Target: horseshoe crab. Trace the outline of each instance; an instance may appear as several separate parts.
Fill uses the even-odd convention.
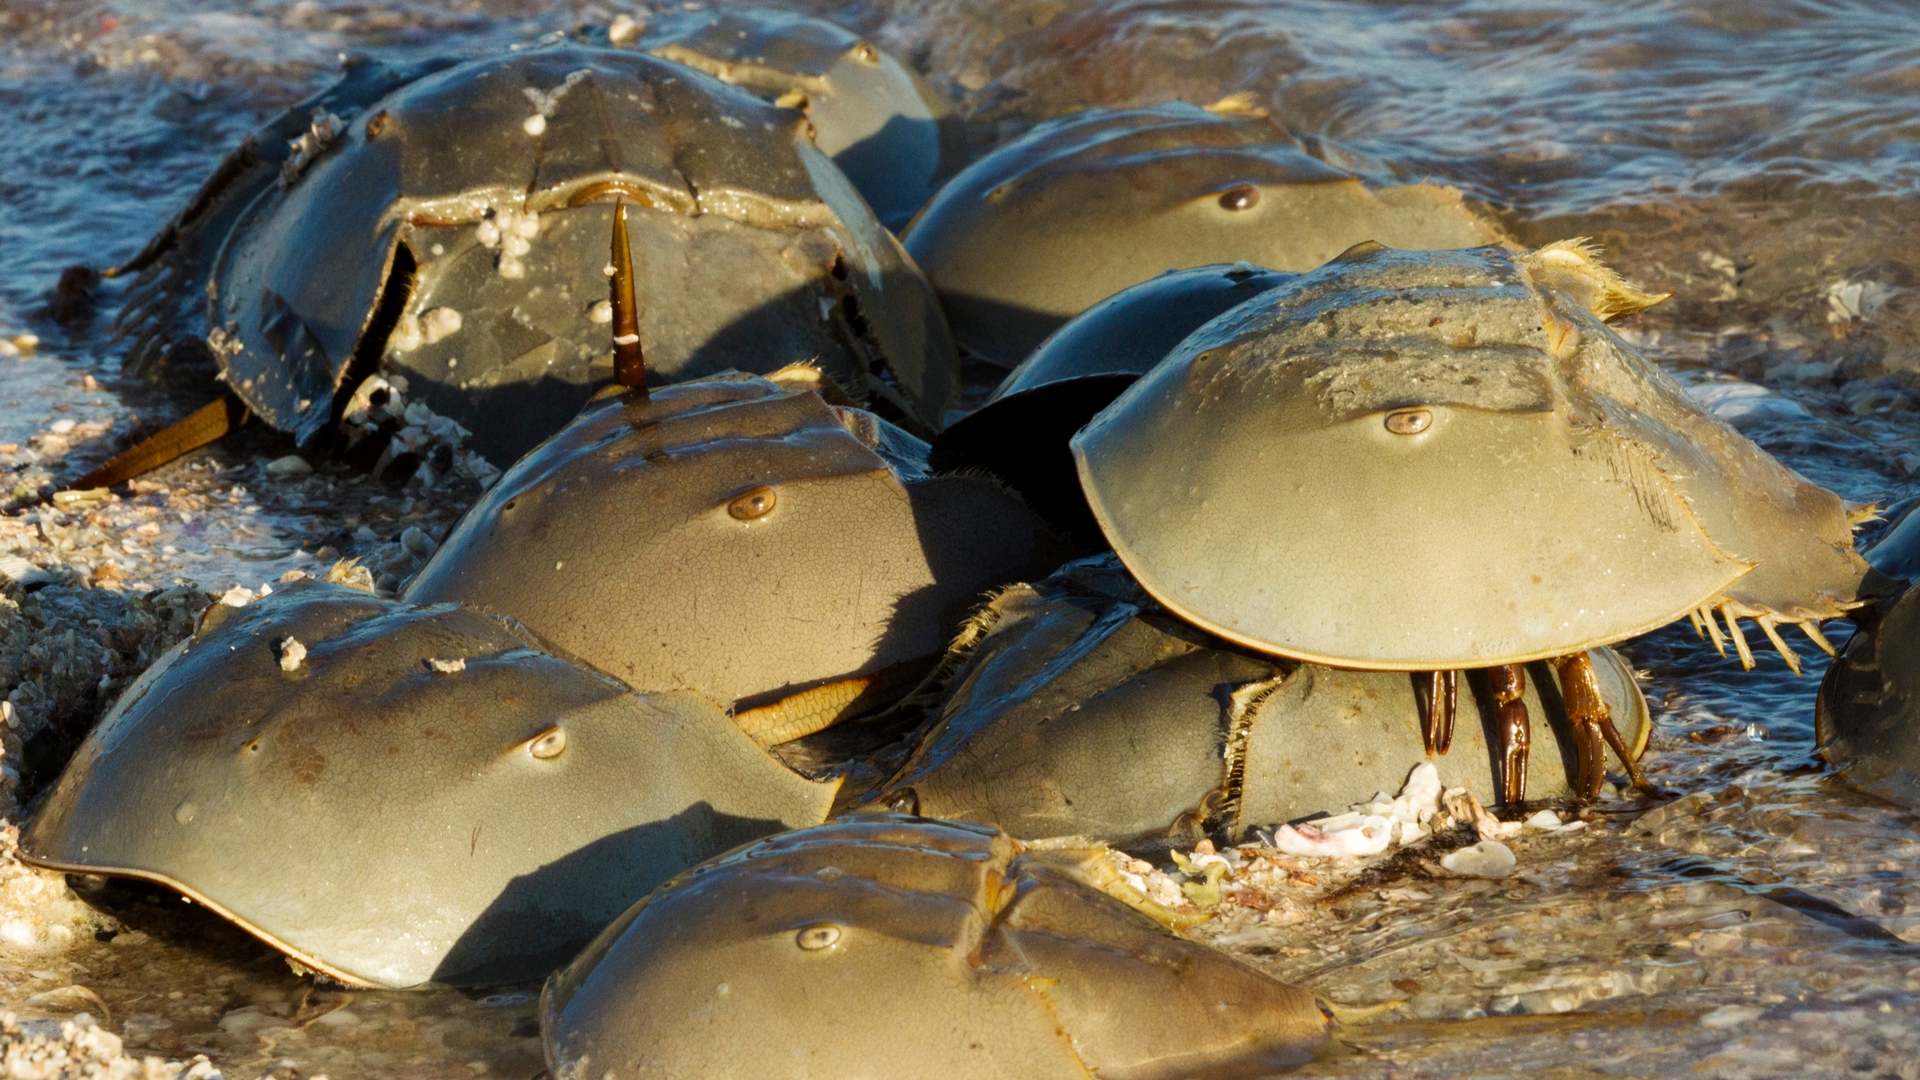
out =
[[[1920,684],[1920,595],[1910,588],[1879,617],[1866,617],[1825,674],[1816,703],[1815,728],[1817,751],[1849,785],[1908,806],[1920,805]]]
[[[1816,704],[1815,728],[1817,751],[1852,786],[1909,806],[1920,805],[1920,689],[1920,595],[1909,585],[1896,596],[1854,614],[1857,628],[1825,673]],[[1920,517],[1910,512],[1890,525],[1876,544],[1864,554],[1868,562],[1890,580],[1920,580]]]
[[[1399,787],[1411,764],[1433,754],[1419,737],[1418,679],[1401,672],[1339,670],[1243,650],[1185,624],[1148,597],[1110,554],[1071,563],[1047,580],[1002,591],[962,636],[938,720],[907,762],[870,802],[936,817],[990,823],[1021,839],[1078,834],[1125,845],[1209,832],[1238,842],[1254,828],[1334,811]],[[1559,755],[1536,755],[1525,763],[1534,797],[1564,798],[1574,790],[1576,753],[1562,684],[1546,664],[1537,664],[1522,699],[1536,715],[1546,715]],[[1490,803],[1506,768],[1490,735],[1496,703],[1492,688],[1476,678],[1468,683],[1485,723],[1462,724],[1451,755],[1433,760],[1448,787],[1463,787]],[[1607,648],[1586,654],[1633,759],[1643,751],[1651,730],[1650,713],[1627,665]]]
[[[1089,110],[1045,123],[969,166],[941,189],[904,234],[907,249],[932,283],[961,345],[987,360],[1012,368],[1060,324],[1102,299],[1167,270],[1242,260],[1285,271],[1311,270],[1358,242],[1374,240],[1404,248],[1462,248],[1497,242],[1500,233],[1464,206],[1458,191],[1424,184],[1367,190],[1354,175],[1309,155],[1286,131],[1263,116],[1226,110],[1216,112],[1180,102],[1129,111]]]
[[[1315,663],[1375,670],[1434,671],[1427,731],[1430,746],[1445,748],[1457,669],[1488,668],[1500,702],[1502,754],[1524,763],[1529,735],[1522,664],[1552,658],[1566,692],[1580,751],[1578,794],[1597,793],[1607,743],[1636,771],[1594,683],[1587,651],[1689,616],[1721,646],[1723,621],[1745,665],[1753,660],[1737,620],[1751,618],[1796,671],[1797,660],[1775,628],[1790,623],[1830,651],[1816,624],[1855,608],[1869,567],[1854,550],[1849,508],[1692,403],[1679,386],[1607,328],[1604,321],[1660,300],[1631,289],[1576,241],[1525,253],[1498,248],[1404,253],[1369,243],[1232,311],[1197,331],[1072,439],[1087,500],[1116,552],[1147,592],[1183,619],[1249,648]],[[1503,777],[1504,800],[1525,798],[1524,766]]]
[[[900,697],[938,661],[950,634],[986,589],[1059,564],[1068,546],[1013,495],[981,476],[929,476],[925,444],[868,412],[826,404],[834,385],[805,365],[764,378],[733,373],[647,390],[640,344],[620,329],[632,319],[629,256],[615,229],[615,283],[615,353],[622,393],[604,395],[487,491],[422,569],[405,596],[416,604],[455,601],[510,615],[565,650],[637,687],[692,689],[732,707],[741,726],[766,745],[797,738]]]
[[[1085,310],[1053,333],[1006,377],[981,407],[945,428],[931,445],[930,464],[941,473],[975,468],[992,473],[1023,494],[1035,508],[1086,545],[1106,546],[1081,493],[1077,471],[1066,442],[1074,433],[1192,332],[1219,314],[1294,276],[1241,263],[1170,271],[1119,292]]]
[[[851,31],[825,20],[772,9],[746,8],[723,10],[671,11],[653,18],[640,36],[639,47],[747,89],[775,103],[803,110],[815,127],[814,144],[844,172],[886,226],[897,231],[946,179],[966,163],[965,132],[950,103],[907,66]]]
[[[823,820],[839,785],[806,781],[765,754],[707,699],[685,692],[641,693],[542,651],[520,628],[453,605],[413,607],[311,580],[293,585],[241,609],[215,605],[202,627],[132,685],[83,746],[21,837],[24,857],[40,867],[158,881],[221,913],[308,968],[353,985],[401,988],[427,983],[484,984],[540,977],[649,889],[704,858],[756,837]]]
[[[675,381],[735,368],[766,372],[808,358],[903,421],[936,429],[959,383],[951,342],[928,286],[842,174],[808,137],[805,118],[682,65],[633,51],[564,45],[524,50],[505,57],[392,69],[369,63],[350,69],[340,85],[297,107],[229,157],[184,212],[121,271],[140,271],[117,327],[136,338],[127,360],[135,371],[201,347],[249,411],[308,445],[337,421],[346,394],[377,369],[405,374],[415,399],[473,431],[475,448],[502,467],[566,422],[607,378],[604,246],[617,198],[632,204],[631,243],[642,266],[639,326],[656,380]]]
[[[990,828],[888,815],[857,815],[753,844],[683,875],[628,911],[544,988],[540,1004],[547,1069],[559,1080],[582,1078],[886,1075],[951,1078],[1159,1078],[1264,1076],[1277,1067],[1303,1062],[1331,1033],[1332,1010],[1313,995],[1182,938],[1089,881],[1122,896],[1128,891],[1099,851],[1033,850]]]

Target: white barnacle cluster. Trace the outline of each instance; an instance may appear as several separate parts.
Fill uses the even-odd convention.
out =
[[[1373,800],[1353,805],[1348,813],[1303,824],[1281,826],[1273,832],[1273,846],[1281,852],[1298,855],[1331,856],[1362,856],[1378,854],[1394,844],[1408,845],[1430,834],[1432,821],[1440,812],[1444,791],[1434,765],[1424,762],[1412,769],[1398,796],[1377,793]]]
[[[546,131],[547,124],[562,97],[577,84],[591,74],[590,69],[579,69],[568,74],[561,84],[548,91],[542,91],[533,87],[523,88],[523,92],[535,108],[535,112],[523,121],[522,128],[529,136],[538,137]]]
[[[500,250],[496,265],[497,271],[502,278],[517,279],[524,276],[525,268],[522,259],[529,253],[532,240],[538,235],[540,226],[537,213],[530,211],[517,211],[511,208],[497,208],[490,211],[476,228],[476,238],[483,247]]]
[[[279,183],[282,188],[291,187],[301,176],[318,156],[347,127],[347,122],[341,117],[324,109],[315,109],[307,132],[289,142],[290,156],[282,165]]]
[[[402,316],[389,336],[388,351],[397,354],[411,351],[427,344],[433,344],[459,331],[464,323],[460,312],[454,308],[442,306],[419,313]]]
[[[378,475],[399,458],[414,454],[420,461],[409,481],[429,490],[448,473],[463,477],[485,490],[500,477],[500,471],[480,455],[464,447],[472,432],[451,418],[437,414],[422,402],[407,400],[408,380],[400,374],[370,376],[355,390],[343,418],[351,433],[363,439],[391,429],[389,441],[373,470]],[[445,469],[436,469],[435,458],[445,457]],[[444,455],[435,454],[440,447],[447,449]]]

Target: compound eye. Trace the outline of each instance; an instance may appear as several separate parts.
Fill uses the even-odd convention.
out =
[[[1250,209],[1257,205],[1260,199],[1260,194],[1257,188],[1251,185],[1242,185],[1223,192],[1218,199],[1219,204],[1224,210],[1239,211]]]
[[[821,951],[832,947],[840,940],[842,933],[840,926],[830,923],[822,923],[803,928],[795,935],[796,946],[805,951]]]
[[[1432,424],[1432,414],[1430,410],[1422,408],[1398,410],[1391,412],[1385,417],[1385,426],[1389,432],[1401,435],[1414,435],[1426,431]]]
[[[542,731],[527,742],[528,751],[534,758],[542,760],[551,760],[562,754],[568,745],[565,730],[555,724]]]
[[[774,509],[777,502],[777,496],[772,488],[765,486],[758,486],[747,491],[734,498],[728,505],[728,514],[736,520],[749,521],[763,517]]]

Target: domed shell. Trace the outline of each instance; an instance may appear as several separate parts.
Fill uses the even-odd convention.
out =
[[[164,883],[227,917],[308,968],[350,985],[404,988],[431,982],[479,985],[541,978],[645,892],[700,860],[757,837],[823,820],[839,784],[806,781],[763,752],[711,701],[686,692],[643,694],[542,651],[513,626],[455,606],[413,607],[332,585],[298,583],[240,609],[215,605],[200,629],[141,676],[88,738],[21,836],[22,853],[33,864],[69,872],[127,876]]]
[[[775,103],[803,110],[814,126],[814,143],[847,175],[883,224],[894,230],[903,226],[945,180],[965,165],[966,142],[963,128],[950,103],[897,58],[848,29],[825,20],[770,8],[673,10],[648,21],[638,46],[745,88]]]
[[[1261,1076],[1307,1060],[1330,1033],[1330,1012],[1315,996],[1171,933],[1131,905],[1154,906],[1120,880],[1099,848],[1030,851],[990,828],[873,813],[778,836],[710,862],[657,891],[613,924],[542,992],[541,1017],[546,1062],[552,1076],[618,1080],[667,1075],[696,1080],[750,1076],[890,1076],[974,1080],[1085,1080],[1090,1076],[1161,1080],[1198,1076]]]
[[[855,710],[912,688],[986,589],[1052,568],[1067,555],[1066,544],[1015,497],[983,477],[926,475],[924,444],[863,412],[828,406],[815,391],[735,374],[660,387],[644,402],[633,395],[607,396],[505,474],[464,517],[406,591],[415,603],[457,601],[515,618],[554,644],[639,689],[690,688],[746,712],[807,693]]]
[[[1815,728],[1817,751],[1848,785],[1908,806],[1920,806],[1920,591],[1909,586],[1897,596],[1856,615],[1857,628],[1825,673],[1816,703]],[[1890,577],[1913,578],[1920,567],[1915,549],[1920,533],[1916,516],[1910,513],[1893,525],[1865,558]]]
[[[1605,327],[1602,318],[1658,300],[1631,291],[1574,244],[1522,254],[1499,248],[1418,253],[1366,245],[1207,324],[1079,433],[1072,443],[1089,503],[1118,554],[1147,590],[1179,615],[1231,640],[1270,652],[1336,666],[1399,670],[1482,667],[1558,656],[1623,639],[1693,613],[1752,617],[1778,642],[1773,625],[1833,616],[1851,607],[1867,566],[1853,550],[1847,507],[1693,404],[1677,384]]]
[[[1368,191],[1352,174],[1308,155],[1286,131],[1262,116],[1212,112],[1187,103],[1132,110],[1089,110],[1045,123],[972,164],[946,185],[908,228],[904,244],[935,288],[961,345],[991,362],[1013,367],[1063,322],[1104,298],[1170,269],[1244,260],[1287,272],[1313,269],[1358,242],[1373,240],[1403,248],[1458,248],[1497,242],[1500,233],[1465,207],[1454,190],[1419,184]]]
[[[355,93],[324,98],[289,150],[235,159],[145,256],[142,294],[206,285],[204,331],[229,385],[261,419],[307,443],[331,423],[338,388],[377,368],[406,374],[413,398],[472,430],[476,448],[503,467],[569,419],[611,373],[605,268],[615,200],[625,200],[639,286],[639,333],[653,379],[669,382],[737,368],[767,371],[814,357],[837,378],[934,430],[958,385],[951,342],[928,286],[842,173],[810,142],[803,117],[682,65],[633,51],[559,46],[385,78],[353,72]],[[123,316],[123,330],[158,342],[166,306],[146,301]]]
[[[1293,275],[1241,263],[1171,271],[1111,296],[1078,315],[1054,333],[1004,379],[982,407],[947,427],[933,442],[929,463],[940,472],[977,468],[993,474],[1023,494],[1031,506],[1086,545],[1105,546],[1082,494],[1067,441],[1075,432],[1198,327],[1227,310],[1291,279]]]

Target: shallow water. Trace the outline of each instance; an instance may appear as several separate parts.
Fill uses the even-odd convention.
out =
[[[1773,408],[1746,430],[1797,469],[1855,501],[1897,502],[1920,489],[1920,267],[1920,10],[1901,2],[1666,0],[1597,4],[1223,0],[908,0],[811,7],[876,36],[960,100],[981,147],[1067,109],[1249,94],[1326,156],[1382,183],[1431,177],[1464,187],[1528,240],[1593,234],[1640,284],[1678,294],[1629,328],[1638,341],[1696,384],[1730,372],[1773,388],[1804,409]],[[1648,771],[1672,796],[1663,806],[1613,800],[1585,834],[1523,841],[1520,875],[1499,883],[1411,879],[1327,901],[1303,928],[1250,931],[1221,923],[1206,931],[1244,956],[1352,1006],[1404,998],[1400,1011],[1346,1027],[1341,1048],[1308,1071],[1341,1076],[1920,1075],[1920,839],[1914,815],[1845,791],[1812,761],[1811,703],[1825,659],[1807,647],[1808,674],[1795,678],[1771,655],[1749,674],[1677,628],[1630,645],[1660,723]],[[123,385],[102,316],[56,318],[48,299],[65,265],[108,266],[130,257],[249,130],[330,78],[343,52],[394,58],[502,46],[634,9],[612,4],[0,0],[0,334],[37,333],[38,351],[0,361],[0,444],[26,444],[60,418],[105,428],[63,454],[0,455],[9,488],[73,476],[103,455],[111,434],[205,399],[194,391]],[[525,988],[490,995],[341,993],[314,987],[249,940],[155,893],[100,896],[131,930],[57,954],[0,958],[0,1003],[42,1015],[97,1008],[68,985],[98,994],[131,1047],[176,1057],[207,1051],[234,1077],[287,1069],[340,1076],[530,1076],[539,1066]],[[325,473],[319,494],[261,490],[256,461],[287,449],[260,436],[198,455],[162,479],[201,500],[149,544],[166,573],[220,589],[367,550],[428,509],[369,502],[350,477]],[[99,312],[111,314],[117,285],[98,290]]]

